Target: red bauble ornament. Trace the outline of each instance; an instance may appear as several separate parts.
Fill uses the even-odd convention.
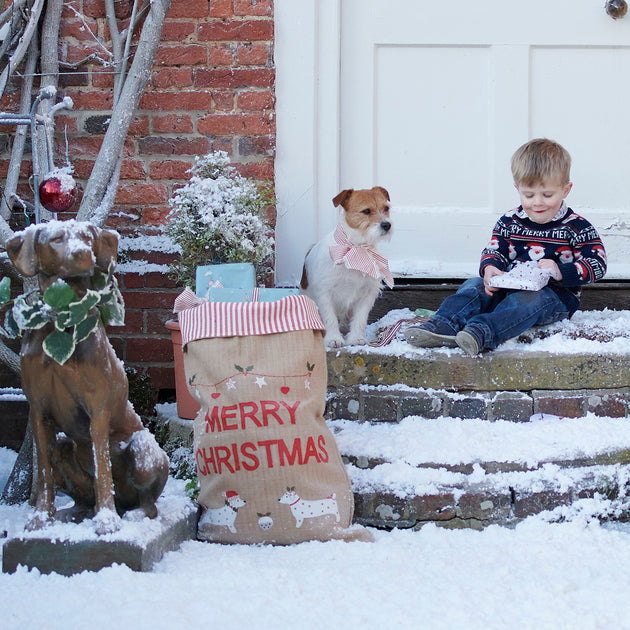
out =
[[[78,191],[74,178],[68,172],[63,169],[56,169],[49,172],[39,186],[39,196],[41,205],[48,210],[52,212],[64,212],[69,210],[77,199]]]

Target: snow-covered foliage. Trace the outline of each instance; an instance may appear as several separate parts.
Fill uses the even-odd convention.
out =
[[[177,281],[194,288],[196,266],[215,263],[238,262],[256,262],[258,275],[264,274],[263,266],[269,264],[273,249],[273,239],[262,215],[265,208],[270,202],[268,196],[254,183],[244,178],[230,165],[227,153],[218,150],[196,159],[191,171],[192,176],[188,184],[177,190],[171,199],[165,232],[181,249],[181,259],[170,266],[171,274]]]

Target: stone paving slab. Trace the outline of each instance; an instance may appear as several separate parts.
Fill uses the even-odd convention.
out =
[[[197,509],[191,509],[186,513],[180,512],[172,517],[166,516],[160,518],[160,527],[153,530],[142,540],[113,539],[106,537],[83,540],[63,540],[47,537],[44,530],[40,535],[29,534],[28,536],[11,538],[4,543],[2,557],[3,563],[2,570],[6,573],[14,573],[19,565],[31,569],[36,568],[42,573],[56,573],[67,576],[86,571],[96,571],[114,564],[123,564],[135,571],[144,572],[150,571],[166,552],[178,549],[182,542],[196,538],[197,524]]]

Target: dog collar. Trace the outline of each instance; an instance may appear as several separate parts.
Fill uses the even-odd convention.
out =
[[[334,240],[336,244],[329,247],[330,255],[335,264],[344,264],[347,268],[359,271],[376,279],[382,279],[391,289],[394,285],[394,281],[388,265],[388,260],[372,248],[367,245],[355,245],[349,239],[342,225],[338,224],[333,236]]]

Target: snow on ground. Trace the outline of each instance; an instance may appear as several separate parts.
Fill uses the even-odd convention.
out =
[[[584,509],[567,510],[568,522],[554,523],[543,516],[528,519],[513,529],[492,526],[482,531],[440,529],[431,524],[418,531],[374,532],[375,543],[312,542],[286,547],[223,545],[189,541],[177,551],[169,553],[150,573],[135,573],[123,565],[66,577],[18,568],[16,574],[0,574],[0,627],[7,630],[30,628],[67,629],[126,627],[155,630],[204,626],[233,630],[252,627],[258,630],[362,628],[430,628],[434,630],[462,628],[469,630],[563,628],[585,630],[612,627],[630,630],[630,528],[602,526],[588,514],[600,511],[595,499],[583,505]],[[20,534],[30,513],[29,507],[0,505],[0,532],[6,530],[9,536]],[[12,451],[0,447],[0,487],[5,481],[16,455]],[[166,504],[182,496],[182,481],[168,480]]]
[[[20,569],[14,574],[0,574],[0,627],[7,630],[31,628],[62,629],[129,627],[139,630],[168,630],[199,626],[233,630],[249,628],[260,630],[357,628],[465,630],[561,630],[630,629],[630,526],[601,524],[593,515],[604,511],[604,501],[596,498],[556,512],[531,517],[512,529],[491,526],[482,531],[441,529],[431,524],[416,532],[406,530],[374,531],[375,543],[312,542],[286,547],[222,545],[190,541],[158,563],[150,573],[135,573],[122,565],[68,577]],[[533,425],[501,422],[483,423],[484,440],[472,440],[467,432],[478,422],[444,418],[421,423],[424,440],[418,440],[410,420],[397,427],[384,427],[378,441],[365,442],[361,427],[344,435],[343,421],[331,424],[347,449],[369,454],[386,454],[391,442],[406,459],[465,461],[485,460],[522,461],[531,464],[559,456],[600,453],[613,446],[627,445],[629,436],[623,420],[588,417],[579,420],[541,418],[534,434]],[[525,351],[623,353],[630,352],[630,311],[605,311],[576,314],[569,324],[585,331],[615,330],[612,339],[593,333],[594,339],[573,339],[568,325],[530,344],[513,341],[503,345]],[[0,533],[20,534],[31,510],[26,506],[0,506]],[[4,483],[16,456],[13,452],[0,447],[0,488]],[[401,466],[398,479],[391,470],[385,476],[388,485],[401,488],[410,481],[410,466]],[[408,354],[419,352],[398,338],[381,352]],[[166,503],[181,497],[183,482],[168,481]],[[567,472],[546,463],[539,473],[558,479]],[[413,315],[407,309],[390,314],[393,319]],[[416,469],[419,474],[436,475],[436,470]]]

